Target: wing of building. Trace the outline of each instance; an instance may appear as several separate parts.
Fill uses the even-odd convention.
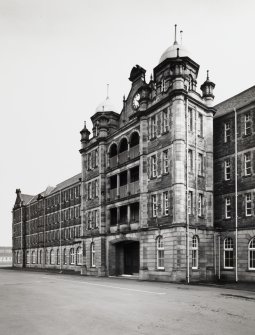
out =
[[[122,111],[117,111],[109,97],[99,104],[91,118],[93,126],[91,133],[85,125],[81,132],[81,145],[82,173],[36,196],[23,195],[18,189],[13,214],[13,238],[14,266],[47,268],[79,271],[82,275],[105,276],[132,275],[144,280],[183,281],[211,281],[218,277],[235,278],[234,230],[230,226],[233,217],[224,219],[226,199],[233,197],[233,180],[220,180],[226,171],[224,161],[234,154],[233,145],[232,111],[235,105],[241,121],[238,127],[246,127],[246,133],[239,132],[240,150],[246,163],[240,164],[240,174],[242,169],[248,169],[249,163],[246,153],[250,153],[250,161],[253,162],[255,125],[253,108],[246,113],[242,104],[248,101],[239,97],[240,104],[236,105],[235,97],[213,108],[213,92],[215,85],[208,76],[199,91],[197,87],[198,65],[184,46],[175,41],[162,55],[148,83],[145,79],[145,69],[138,65],[132,67],[129,79],[131,83],[130,92],[123,100]],[[245,222],[250,223],[250,234],[243,246],[241,265],[247,275],[247,269],[254,270],[255,264],[255,249],[249,254],[252,260],[247,260],[248,248],[255,245],[251,240],[253,236],[251,228],[254,223],[254,162],[249,174],[239,178],[249,188],[240,190],[247,199]],[[224,143],[227,128],[225,119],[230,120],[231,141]],[[252,204],[251,213],[248,206],[251,197]],[[213,128],[217,136],[213,140]],[[252,92],[244,93],[248,98]],[[252,271],[249,278],[254,278]]]

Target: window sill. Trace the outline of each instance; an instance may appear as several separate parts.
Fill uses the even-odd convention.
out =
[[[198,134],[197,137],[202,138],[200,139],[204,139],[204,136]]]
[[[156,271],[161,272],[165,272],[165,268],[160,269],[162,268],[157,268]]]
[[[232,267],[225,267],[227,268],[223,268],[222,271],[232,271],[235,269]]]
[[[168,172],[164,172],[163,171],[162,176],[169,175],[169,171]]]

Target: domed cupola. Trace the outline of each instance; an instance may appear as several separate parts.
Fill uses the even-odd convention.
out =
[[[114,105],[108,96],[107,97],[107,98],[97,106],[96,110],[96,114],[98,112],[117,112],[117,111]]]
[[[180,45],[177,41],[176,34],[176,30],[177,26],[175,23],[175,40],[173,44],[165,50],[163,54],[161,56],[159,62],[159,64],[163,62],[165,60],[169,58],[176,58],[177,56],[177,49],[179,49],[179,57],[190,57],[190,53],[185,47],[182,43]]]

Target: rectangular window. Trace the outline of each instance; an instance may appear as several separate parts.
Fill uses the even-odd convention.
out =
[[[163,151],[163,173],[167,173],[169,172],[168,159],[168,150],[164,150],[166,151]]]
[[[98,149],[96,149],[95,152],[95,167],[98,167],[99,162],[99,158]]]
[[[188,150],[188,171],[191,172],[193,171],[193,152],[192,150]]]
[[[97,198],[99,195],[99,181],[98,178],[95,182],[95,188],[96,186],[95,194]]]
[[[192,215],[193,211],[193,192],[191,191],[189,191],[188,196],[188,214]]]
[[[227,219],[231,218],[231,201],[230,197],[226,197],[228,198],[225,198],[225,218]]]
[[[191,133],[193,130],[193,111],[190,107],[188,110],[188,129]]]
[[[199,113],[198,116],[198,136],[203,137],[203,115]]]
[[[169,110],[165,109],[163,111],[163,132],[167,132],[168,130],[168,111]]]
[[[151,118],[151,136],[152,138],[156,137],[156,117],[154,116],[152,117]]]
[[[157,217],[157,197],[156,195],[152,195],[151,197],[152,201],[152,215],[153,217]]]
[[[224,163],[224,168],[225,174],[224,172],[225,176],[225,180],[230,180],[230,159],[227,159]]]
[[[230,141],[230,122],[226,122],[225,124],[224,122],[224,142],[226,143]]]
[[[202,154],[198,154],[198,175],[201,176],[203,175],[203,156]]]
[[[203,194],[200,193],[198,196],[198,216],[201,217],[203,216]]]
[[[88,199],[92,199],[92,185],[90,181],[88,184]]]
[[[251,155],[250,153],[246,153],[244,156],[245,164],[245,176],[251,175]]]
[[[168,192],[164,192],[163,195],[163,215],[168,215],[169,211],[169,203],[168,196]]]
[[[249,193],[245,195],[245,210],[246,216],[251,216],[252,214],[252,202],[251,193]]]
[[[99,225],[99,211],[97,210],[95,210],[95,227],[98,227]]]
[[[152,178],[153,178],[157,176],[157,164],[156,155],[152,155],[154,156],[151,156],[151,164]]]
[[[90,210],[87,215],[89,216],[87,216],[88,218],[88,229],[90,229],[92,225],[92,213]]]
[[[245,116],[245,135],[250,135],[251,133],[251,120],[250,113],[246,113]]]

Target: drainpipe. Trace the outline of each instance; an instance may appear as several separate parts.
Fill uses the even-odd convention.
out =
[[[220,245],[220,233],[218,236],[218,278],[220,281],[221,275],[220,268],[221,264],[220,262],[221,258]]]
[[[59,254],[60,258],[60,272],[62,272],[62,205],[61,194],[62,194],[60,189],[60,236],[59,234],[60,242]]]
[[[189,261],[189,222],[188,203],[188,175],[189,177],[188,170],[188,98],[186,98],[185,114],[186,132],[186,268],[187,266],[186,270],[187,284],[189,284],[190,280]]]
[[[238,282],[238,194],[237,177],[238,173],[237,168],[237,113],[235,108],[234,107],[235,119],[235,281]]]

